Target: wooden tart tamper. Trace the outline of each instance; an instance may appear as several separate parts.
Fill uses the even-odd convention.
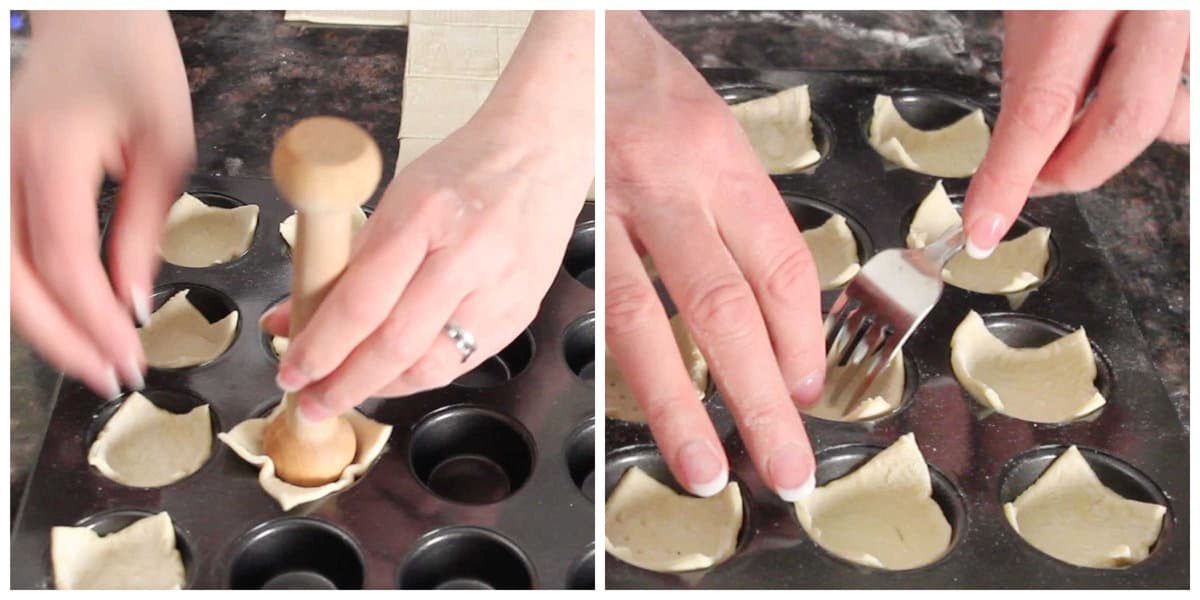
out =
[[[272,156],[272,175],[278,191],[297,211],[296,237],[292,249],[293,262],[292,303],[289,337],[294,339],[304,327],[346,266],[351,248],[353,214],[374,192],[382,173],[382,160],[378,147],[366,131],[349,120],[324,116],[304,119],[293,126],[277,141]],[[293,394],[284,397],[284,412],[268,424],[263,437],[264,452],[271,458],[280,479],[299,486],[312,487],[335,481],[353,460],[356,452],[356,440],[352,427],[343,415],[313,423],[300,417]]]

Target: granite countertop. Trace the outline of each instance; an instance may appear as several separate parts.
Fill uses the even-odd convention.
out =
[[[390,178],[396,156],[406,29],[314,27],[282,22],[282,12],[276,12],[178,13],[171,15],[179,37],[192,94],[198,149],[197,172],[210,175],[268,177],[270,144],[282,130],[299,118],[317,114],[343,114],[367,126],[385,155],[385,178]],[[651,21],[698,66],[893,69],[943,69],[998,82],[1002,22],[996,13],[652,12]],[[1188,421],[1188,251],[1189,149],[1159,143],[1101,189],[1081,196],[1081,203],[1106,253],[1122,277],[1124,291],[1152,351],[1152,358],[1185,427]],[[47,423],[57,376],[17,337],[11,339],[11,509],[14,513]],[[11,45],[14,69],[28,42],[28,26],[15,24]]]

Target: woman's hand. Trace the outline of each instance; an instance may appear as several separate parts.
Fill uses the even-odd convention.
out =
[[[349,266],[281,360],[277,383],[287,391],[299,391],[300,410],[311,419],[324,419],[354,407],[370,396],[402,396],[445,385],[504,348],[532,321],[557,272],[593,175],[593,21],[590,13],[540,13],[535,16],[513,58],[484,107],[464,126],[402,170],[389,186],[366,227],[358,234]],[[478,347],[467,362],[442,327],[451,321],[472,333]],[[286,336],[291,305],[285,304],[264,316],[262,326],[270,333]]]
[[[121,383],[140,390],[146,361],[130,314],[143,321],[149,317],[151,285],[160,261],[158,247],[166,213],[194,159],[194,137],[188,84],[171,23],[166,13],[35,13],[32,18],[33,38],[13,82],[11,149],[11,296],[13,319],[18,330],[48,360],[105,398],[119,395]],[[110,229],[108,250],[112,283],[99,259],[96,201],[105,173],[123,182]]]
[[[767,483],[786,501],[796,500],[813,488],[814,457],[796,406],[813,404],[820,398],[825,364],[818,281],[815,266],[801,235],[731,112],[689,63],[638,14],[608,12],[606,36],[606,343],[649,421],[650,429],[677,480],[693,493],[707,497],[720,491],[728,480],[728,460],[683,367],[667,316],[638,255],[648,252],[702,352],[732,412],[754,464]]]
[[[1006,13],[1001,108],[988,152],[969,186],[964,211],[969,253],[978,257],[989,255],[1016,219],[1028,197],[1085,191],[1099,186],[1131,162],[1156,139],[1187,144],[1189,136],[1189,91],[1180,79],[1186,68],[1189,45],[1188,12],[1043,11],[1030,13],[1014,12]]]

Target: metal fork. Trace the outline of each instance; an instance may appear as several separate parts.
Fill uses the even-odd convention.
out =
[[[866,392],[938,301],[944,287],[942,271],[946,263],[964,247],[965,236],[959,224],[946,232],[930,245],[920,249],[889,249],[871,258],[852,279],[834,304],[825,321],[827,372],[831,373],[834,366],[845,366],[840,376],[827,377],[826,386],[831,388],[830,405],[836,407],[845,402],[842,417],[852,413],[865,399]]]

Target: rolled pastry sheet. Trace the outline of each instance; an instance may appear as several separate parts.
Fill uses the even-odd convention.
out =
[[[176,547],[175,531],[169,516],[165,511],[155,515],[143,518],[118,531],[102,536],[85,527],[54,526],[51,531],[51,559],[55,587],[60,590],[93,589],[181,589],[186,583],[185,569],[180,553]]]
[[[127,397],[109,419],[89,449],[88,462],[111,480],[130,486],[151,488],[171,484],[196,472],[207,460],[211,454],[213,440],[211,419],[208,404],[203,404],[184,414],[177,414],[158,407],[140,393],[134,392]]]
[[[1083,328],[1038,348],[1011,348],[991,333],[980,315],[972,310],[956,329],[951,339],[951,364],[957,380],[977,400],[1000,413],[1022,420],[1046,423],[1058,423],[1072,421],[1093,412],[1105,404],[1105,399],[1094,384],[1097,373],[1091,345]]]
[[[621,560],[638,567],[659,572],[678,572],[708,568],[726,561],[735,552],[743,518],[742,498],[737,483],[731,482],[719,493],[706,499],[678,493],[634,466],[624,474],[605,502],[606,533],[605,542],[607,552]]]
[[[776,94],[732,105],[730,109],[746,133],[756,154],[768,173],[779,174],[794,172],[816,163],[821,156],[814,142],[808,86],[804,85],[785,90]]]
[[[320,24],[343,25],[394,26],[404,26],[409,24],[409,10],[390,11],[358,10],[286,10],[284,17],[284,21],[299,21]]]
[[[869,134],[869,141],[879,154],[890,161],[907,169],[939,177],[966,177],[974,174],[983,159],[990,141],[990,132],[981,110],[977,109],[949,126],[934,130],[920,130],[909,124],[896,109],[891,97],[877,94]]]
[[[1103,485],[1076,446],[1071,446],[1051,464],[1042,475],[1013,502],[1006,503],[1003,508],[1007,521],[1024,539],[1036,548],[1060,560],[1077,566],[1099,568],[1116,568],[1131,565],[1145,560],[1160,535],[1167,509],[1160,505],[1127,499]]]
[[[846,560],[872,567],[891,570],[911,569],[932,563],[948,552],[953,529],[933,497],[929,469],[917,445],[913,434],[909,433],[899,438],[893,445],[877,454],[849,474],[817,488],[807,497],[793,504],[803,529],[824,549]]]
[[[186,267],[206,267],[227,262],[245,254],[253,240],[258,220],[259,206],[247,205],[230,208],[209,206],[191,194],[184,193],[171,207],[168,213],[161,248],[161,256],[169,263]]]
[[[1001,242],[987,259],[976,259],[963,252],[956,254],[942,271],[945,281],[957,287],[981,293],[1002,294],[1022,291],[1043,280],[1049,259],[1049,242],[1051,231],[1046,227],[1036,227],[1015,239]],[[932,243],[953,227],[962,224],[961,218],[939,180],[919,206],[912,221],[906,241],[909,248],[922,248]]]

